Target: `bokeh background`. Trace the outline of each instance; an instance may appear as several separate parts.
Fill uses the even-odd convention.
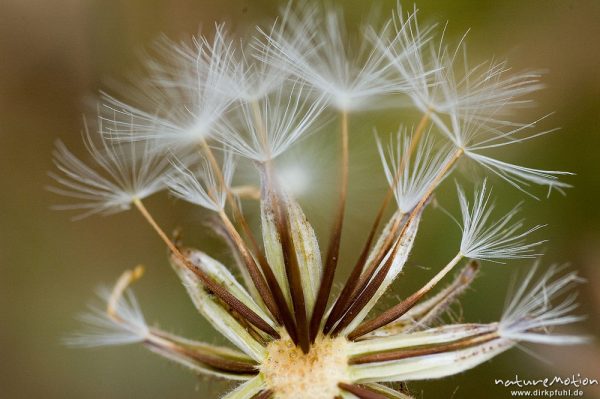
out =
[[[147,276],[135,287],[148,319],[172,331],[212,342],[221,342],[194,310],[167,264],[165,248],[135,212],[71,222],[69,214],[51,211],[49,206],[63,201],[44,189],[51,182],[46,172],[52,169],[51,156],[54,141],[60,138],[79,154],[83,154],[80,133],[90,97],[139,68],[139,53],[162,33],[178,41],[217,21],[228,21],[238,34],[277,15],[278,2],[269,0],[126,0],[1,0],[0,5],[0,257],[0,398],[210,398],[228,387],[223,383],[202,379],[135,346],[84,351],[66,348],[60,340],[79,326],[74,317],[84,309],[99,282],[110,283],[125,269],[141,262],[147,266]],[[524,211],[530,223],[549,223],[539,237],[549,238],[543,263],[571,262],[589,282],[581,288],[582,312],[590,316],[578,331],[598,337],[600,329],[600,49],[600,2],[593,0],[479,0],[416,1],[423,21],[449,22],[447,37],[457,39],[469,28],[468,44],[474,59],[507,57],[516,70],[523,68],[545,69],[547,88],[535,97],[540,107],[522,112],[523,119],[555,111],[540,127],[562,127],[560,132],[514,148],[502,158],[537,167],[562,169],[576,173],[567,180],[574,185],[566,197],[555,195],[540,201],[525,198]],[[493,384],[493,378],[532,377],[578,374],[600,379],[600,350],[597,342],[584,347],[554,348],[527,346],[527,352],[516,349],[472,371],[444,380],[410,385],[417,398],[506,398],[509,393]],[[350,209],[342,257],[350,262],[385,188],[370,132],[375,125],[384,132],[415,116],[396,111],[355,116],[351,121],[353,161]],[[441,211],[429,211],[413,256],[394,292],[400,297],[422,282],[454,252],[459,231]],[[454,314],[469,321],[489,321],[498,318],[511,277],[529,264],[516,262],[506,265],[485,264],[480,277]],[[182,227],[187,242],[227,261],[226,247],[202,226],[206,214],[160,194],[147,203],[150,209],[167,229]],[[315,201],[331,183],[333,162],[324,156],[309,173],[310,188],[300,199],[321,236],[327,231],[328,213],[327,200]],[[337,2],[343,6],[348,20],[355,23],[374,6],[387,14],[396,1],[353,1]],[[293,156],[304,162],[311,146],[335,155],[335,144],[324,134],[307,141]],[[505,209],[524,198],[521,193],[494,179],[499,205]],[[453,212],[457,210],[452,181],[439,193],[438,201]],[[597,387],[585,389],[586,397],[600,397]],[[475,181],[483,175],[475,169],[468,173]]]

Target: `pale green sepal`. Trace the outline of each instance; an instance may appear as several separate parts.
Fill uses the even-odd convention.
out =
[[[320,251],[317,239],[313,229],[298,203],[290,197],[285,200],[291,228],[291,235],[295,249],[307,311],[310,317],[310,310],[314,307],[322,276],[322,264]],[[263,230],[263,237],[266,257],[279,283],[282,287],[287,301],[291,306],[291,299],[280,240],[275,221],[274,212],[268,198],[261,202],[261,214]]]
[[[261,200],[261,217],[262,231],[265,255],[269,264],[282,291],[288,306],[292,306],[290,290],[288,283],[280,240],[275,221],[274,211],[268,200]]]
[[[208,365],[203,363],[192,356],[189,356],[183,351],[178,350],[178,348],[184,349],[193,353],[213,356],[219,358],[246,362],[252,366],[253,360],[241,352],[225,347],[216,346],[202,342],[192,340],[169,333],[156,328],[151,328],[144,342],[146,347],[151,351],[167,359],[184,366],[197,373],[232,380],[243,381],[248,380],[254,376],[254,374],[246,374],[232,373],[225,371],[215,369]]]
[[[220,399],[249,399],[253,398],[256,394],[260,393],[265,387],[264,377],[260,374],[239,386],[235,389],[224,396]]]
[[[292,199],[288,199],[288,209],[292,231],[292,236],[297,256],[301,279],[307,309],[307,313],[310,317],[310,310],[313,309],[321,282],[322,276],[322,264],[320,251],[317,239],[314,231],[298,203]]]
[[[198,311],[210,322],[213,327],[233,343],[237,347],[252,358],[260,362],[266,355],[266,351],[264,347],[252,337],[244,327],[204,289],[204,287],[195,274],[186,268],[173,265],[175,270],[179,276]]]
[[[461,373],[478,365],[513,347],[516,342],[506,339],[500,338],[460,350],[419,356],[392,361],[355,365],[349,366],[350,377],[357,383],[403,381],[433,379]]]
[[[233,275],[224,265],[201,251],[189,249],[183,252],[193,264],[201,268],[207,274],[211,277],[218,283],[227,288],[227,290],[268,323],[271,327],[276,328],[276,324],[260,305],[256,303],[252,297],[248,292],[236,279]]]

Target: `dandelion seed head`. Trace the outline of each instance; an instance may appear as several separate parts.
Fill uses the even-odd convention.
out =
[[[533,184],[561,190],[569,185],[559,180],[566,172],[536,169],[503,161],[486,154],[545,135],[553,130],[534,131],[542,118],[528,124],[515,121],[515,110],[531,104],[527,96],[541,87],[537,72],[513,72],[504,60],[472,64],[467,55],[465,36],[454,46],[448,44],[444,29],[418,22],[416,7],[406,14],[399,4],[391,18],[380,26],[371,20],[354,30],[346,23],[341,10],[308,3],[288,4],[278,20],[249,37],[234,41],[223,24],[216,24],[212,35],[199,35],[186,44],[160,39],[145,65],[148,75],[132,91],[132,103],[104,94],[98,110],[98,129],[85,131],[84,142],[92,160],[88,165],[58,143],[55,152],[55,192],[74,198],[75,203],[61,207],[91,213],[115,213],[134,205],[169,250],[169,261],[196,309],[232,347],[222,347],[182,337],[148,326],[129,285],[141,276],[142,267],[124,272],[111,292],[101,291],[106,310],[95,307],[81,319],[90,328],[67,339],[72,346],[140,344],[162,357],[200,374],[242,382],[224,398],[274,397],[278,398],[405,397],[383,383],[440,378],[464,372],[524,342],[564,345],[586,342],[582,337],[553,331],[575,322],[576,297],[570,290],[579,280],[576,274],[553,266],[534,284],[535,267],[523,280],[498,323],[462,323],[453,318],[451,306],[467,291],[483,259],[496,262],[535,257],[542,242],[529,239],[541,226],[528,227],[517,217],[519,206],[497,216],[487,179],[477,186],[471,199],[457,182],[462,234],[460,248],[445,266],[427,268],[433,275],[424,285],[382,311],[382,299],[407,267],[415,245],[426,245],[426,251],[436,251],[436,243],[418,240],[421,221],[434,195],[465,157],[523,191]],[[388,143],[376,137],[376,145],[389,186],[368,232],[345,216],[351,211],[370,215],[371,209],[356,208],[349,185],[355,187],[355,136],[364,127],[354,121],[369,117],[360,112],[386,103],[395,110],[389,114],[403,118],[407,104],[422,114],[414,130],[401,127]],[[169,236],[141,200],[165,188],[175,197],[213,211],[210,224],[229,247],[240,281],[226,264],[204,252],[184,246],[182,235]],[[318,208],[331,209],[324,201],[337,198],[328,235],[319,238],[296,198],[309,190],[319,196]],[[340,249],[350,234],[366,239],[340,288],[334,282],[342,263]],[[337,146],[306,147],[294,163],[284,155],[302,139],[317,133]],[[449,285],[441,282],[463,262],[467,262]],[[243,173],[234,175],[238,160]],[[340,124],[330,130],[329,119]],[[319,188],[316,179],[329,180]],[[398,209],[388,210],[394,198]]]
[[[146,61],[150,76],[139,85],[138,90],[152,109],[145,110],[129,105],[110,96],[104,95],[104,104],[101,110],[112,123],[109,133],[113,140],[134,141],[146,141],[151,140],[165,151],[196,144],[214,134],[214,127],[235,99],[231,94],[238,90],[231,78],[237,65],[234,60],[235,46],[226,31],[225,24],[215,25],[215,32],[211,40],[203,36],[193,39],[191,45],[186,43],[175,43],[164,39],[157,44],[160,59]]]

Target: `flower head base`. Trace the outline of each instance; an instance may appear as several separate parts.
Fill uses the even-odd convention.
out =
[[[99,137],[85,136],[87,146],[100,172],[78,160],[59,143],[56,155],[58,192],[81,200],[69,207],[108,214],[134,205],[168,247],[172,266],[196,308],[235,349],[189,340],[149,326],[128,286],[141,277],[141,267],[123,273],[111,293],[103,293],[107,311],[94,310],[83,319],[91,329],[68,340],[76,347],[140,343],[159,355],[198,373],[243,382],[224,398],[409,398],[409,393],[395,391],[385,383],[439,378],[468,370],[524,341],[554,344],[581,343],[582,338],[551,333],[551,328],[576,322],[574,294],[563,297],[578,279],[572,272],[558,278],[559,268],[552,268],[535,284],[531,273],[513,297],[499,323],[444,323],[444,314],[474,281],[480,266],[477,260],[501,261],[536,257],[535,248],[543,242],[528,242],[528,235],[539,228],[522,229],[522,222],[515,222],[516,208],[494,221],[487,180],[476,190],[472,204],[459,187],[462,237],[453,256],[420,288],[381,313],[373,311],[405,267],[418,238],[421,221],[435,193],[465,155],[515,184],[528,183],[565,187],[556,177],[564,173],[543,171],[510,164],[479,154],[480,150],[520,143],[516,133],[526,126],[497,120],[496,109],[521,105],[521,97],[538,87],[527,75],[503,78],[504,66],[493,66],[480,75],[476,66],[457,78],[449,51],[429,52],[431,29],[419,30],[415,12],[405,18],[400,10],[381,32],[367,28],[372,39],[357,67],[345,42],[340,12],[324,13],[308,6],[298,12],[288,6],[281,22],[239,54],[219,25],[214,40],[196,39],[196,46],[168,45],[175,65],[149,64],[155,102],[165,108],[143,111],[111,99],[101,114]],[[350,156],[350,113],[391,93],[407,97],[423,115],[412,131],[401,129],[386,152],[381,140],[376,141],[389,187],[358,257],[340,291],[333,294],[348,193]],[[328,103],[339,111],[341,153],[338,198],[326,250],[282,174],[275,159],[316,128],[320,115],[328,113]],[[142,202],[146,197],[167,187],[172,195],[212,212],[211,225],[230,247],[241,281],[222,262],[167,235]],[[237,161],[255,166],[260,188],[247,181],[235,187]],[[252,229],[242,206],[260,208],[260,235]],[[431,294],[467,257],[467,261],[451,283]],[[386,223],[386,210],[395,198],[397,204]],[[189,111],[189,119],[180,118],[182,110]]]
[[[335,338],[319,336],[313,345],[310,352],[305,354],[293,342],[289,337],[270,343],[267,347],[267,355],[264,362],[261,366],[261,372],[264,376],[265,384],[279,396],[290,399],[300,399],[308,397],[318,399],[329,399],[336,396],[339,392],[338,383],[343,382],[351,382],[348,373],[347,340],[341,336]],[[320,381],[319,385],[314,383]]]

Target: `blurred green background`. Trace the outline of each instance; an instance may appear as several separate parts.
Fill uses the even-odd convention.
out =
[[[3,187],[0,193],[0,398],[174,398],[213,397],[228,386],[199,378],[137,347],[79,350],[63,347],[61,339],[79,326],[74,317],[84,309],[98,283],[111,283],[124,269],[141,262],[147,266],[147,276],[135,287],[148,319],[171,331],[212,342],[220,342],[193,309],[167,264],[165,248],[135,212],[71,222],[69,214],[50,211],[49,207],[64,200],[46,191],[53,143],[58,137],[82,155],[80,132],[87,99],[139,67],[138,53],[162,33],[175,40],[187,38],[202,25],[210,28],[214,21],[229,21],[235,31],[242,32],[277,15],[277,1],[135,0],[1,0],[0,5],[0,175]],[[512,148],[503,158],[536,167],[563,169],[577,174],[567,180],[575,186],[565,198],[557,194],[539,202],[525,198],[525,213],[530,224],[550,224],[539,236],[547,239],[545,263],[570,261],[589,281],[581,290],[582,311],[590,317],[579,329],[597,337],[600,330],[600,153],[600,2],[595,0],[417,1],[423,21],[449,21],[448,37],[457,39],[470,27],[469,48],[475,60],[507,57],[516,70],[523,68],[545,69],[547,89],[536,96],[540,107],[522,112],[523,120],[556,111],[541,127],[561,126],[561,132]],[[493,378],[536,377],[577,374],[600,379],[600,350],[597,343],[581,348],[526,347],[545,358],[545,362],[516,349],[468,373],[443,380],[409,385],[417,398],[508,398],[506,389],[493,386]],[[374,151],[371,132],[374,124],[386,132],[404,121],[412,122],[414,115],[397,111],[392,113],[356,115],[351,120],[353,155],[351,199],[342,259],[351,262],[385,187]],[[457,248],[458,230],[441,211],[428,210],[415,251],[394,293],[401,297],[425,280]],[[527,263],[505,265],[488,264],[456,313],[468,321],[492,321],[500,315],[510,277]],[[147,204],[166,229],[183,226],[186,242],[228,261],[227,249],[201,224],[206,214],[160,194]],[[314,201],[328,182],[314,176],[314,186],[301,200],[320,234],[327,231],[327,208]],[[396,1],[352,1],[341,2],[349,20],[356,21],[374,5],[387,14]],[[522,194],[496,179],[494,191],[504,209],[523,199]],[[448,209],[457,212],[453,182],[447,182],[438,199]],[[304,146],[322,146],[323,135],[307,141]],[[585,389],[586,397],[600,397],[599,387]],[[324,149],[335,152],[335,143],[329,142]],[[474,168],[472,181],[483,176]],[[318,166],[331,169],[332,163]],[[302,148],[295,155],[302,159]]]

